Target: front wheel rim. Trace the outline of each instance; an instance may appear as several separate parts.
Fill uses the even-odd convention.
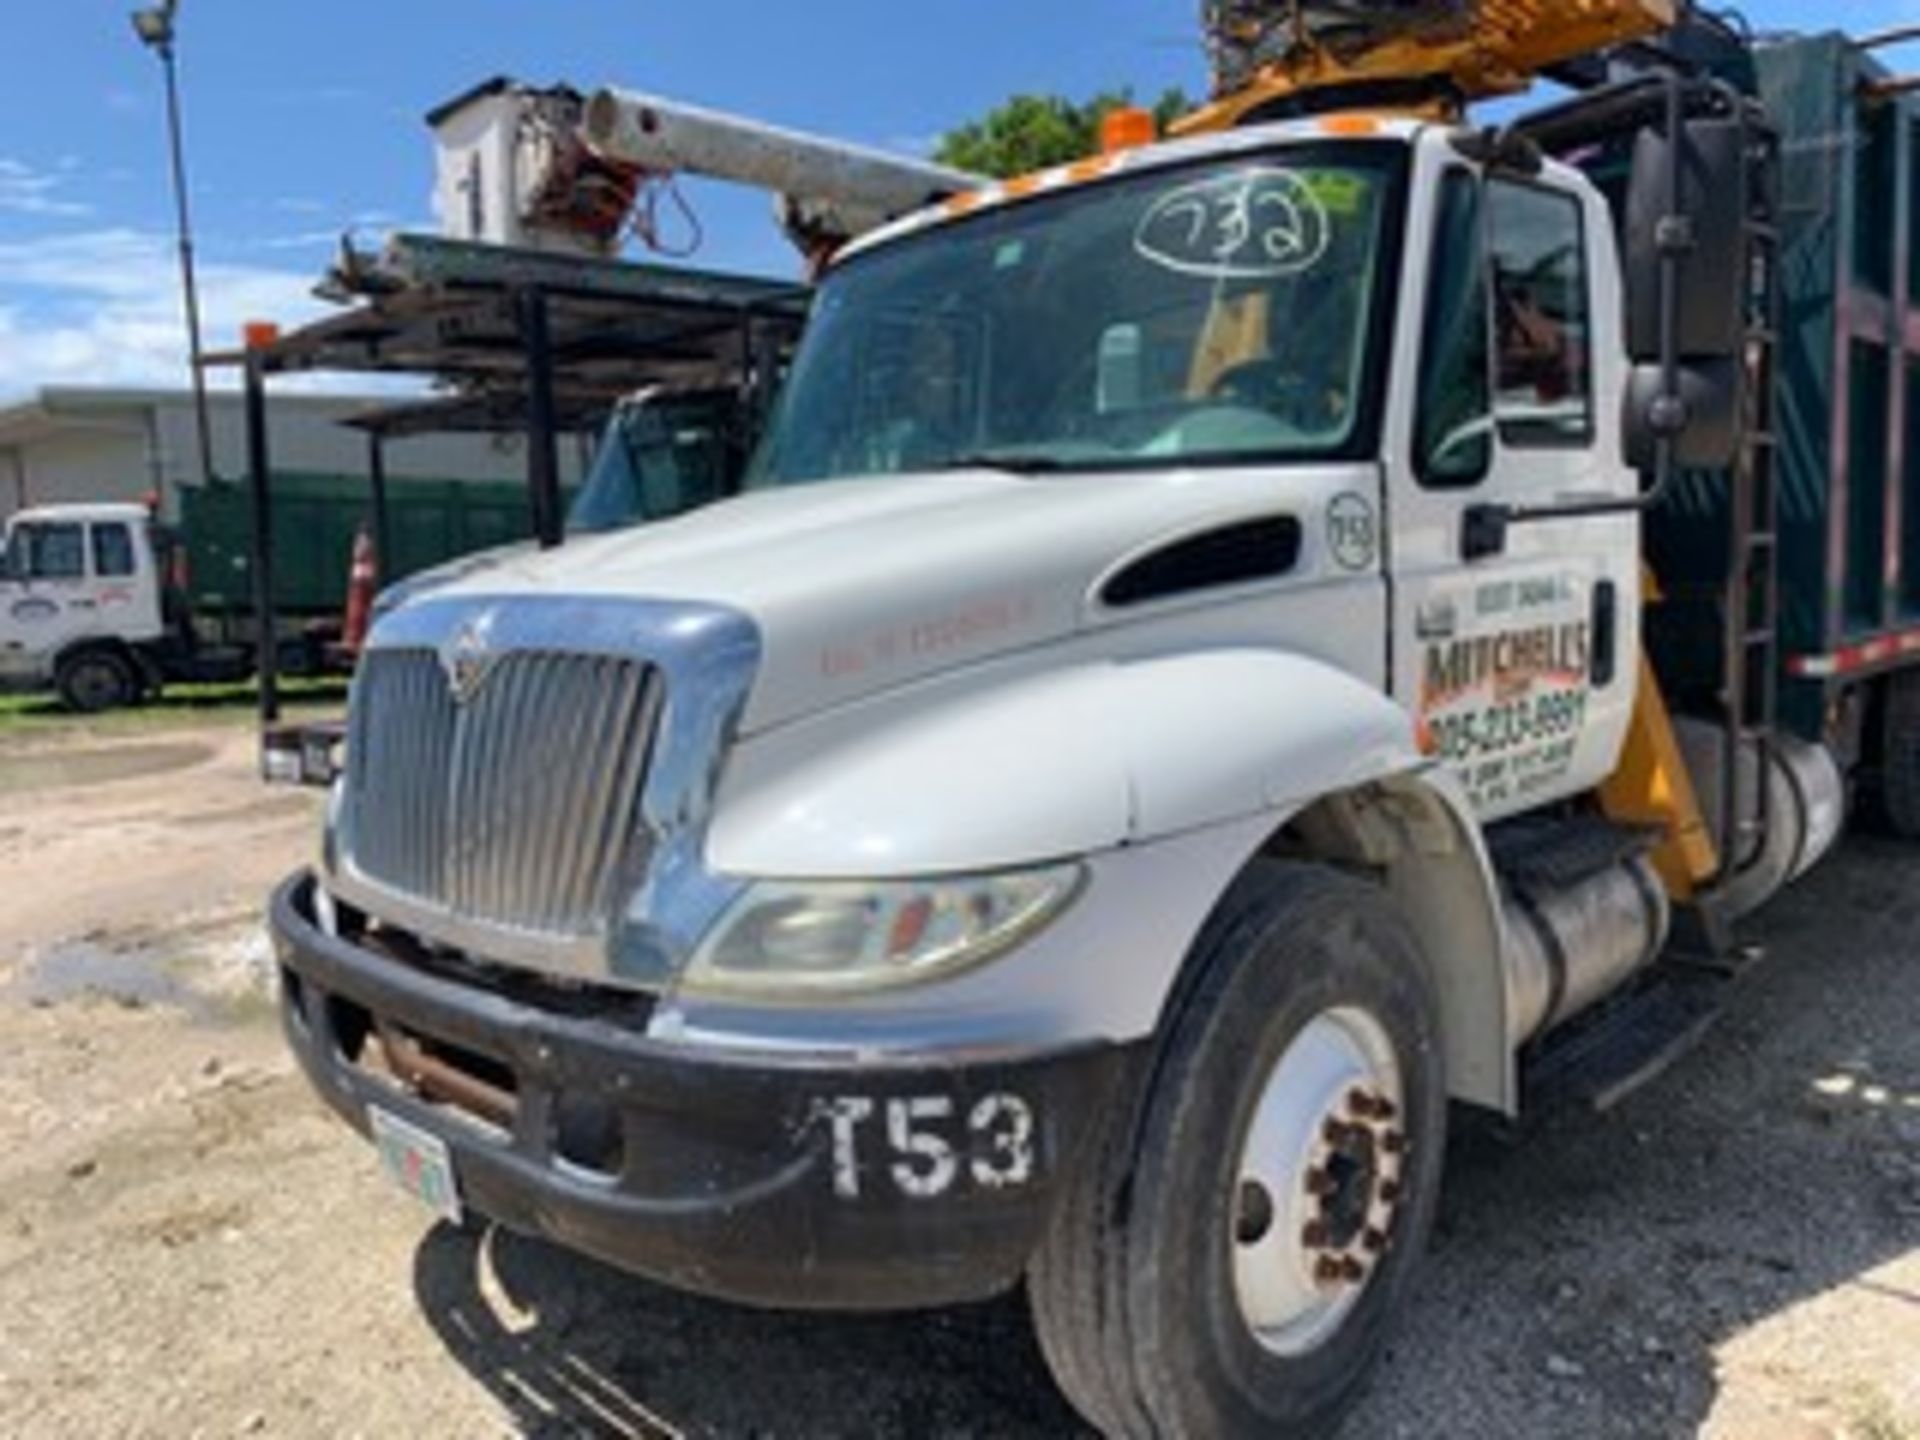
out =
[[[85,662],[77,669],[72,682],[73,688],[84,707],[97,708],[117,700],[122,688],[120,674],[115,668],[104,662]]]
[[[1393,1044],[1379,1020],[1357,1006],[1322,1011],[1295,1035],[1263,1080],[1234,1172],[1229,1241],[1234,1288],[1243,1320],[1263,1349],[1291,1358],[1318,1349],[1340,1328],[1366,1293],[1392,1244],[1403,1199],[1406,1150],[1404,1084]]]

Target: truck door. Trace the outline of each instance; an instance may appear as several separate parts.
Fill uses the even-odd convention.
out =
[[[51,656],[91,631],[96,607],[88,586],[86,525],[76,521],[28,521],[15,525],[11,552],[14,584],[8,588],[8,641],[32,656]]]
[[[160,579],[146,524],[137,527],[125,520],[95,521],[89,525],[89,551],[96,622],[101,630],[136,645],[158,638],[163,632]]]
[[[1416,216],[1425,214],[1432,244],[1414,247],[1426,272],[1402,321],[1400,356],[1419,358],[1403,386],[1407,447],[1392,467],[1395,694],[1415,715],[1423,746],[1455,772],[1483,818],[1496,819],[1592,788],[1614,768],[1630,715],[1637,674],[1638,520],[1632,515],[1500,524],[1504,509],[1632,496],[1639,482],[1621,458],[1617,419],[1623,382],[1619,276],[1607,214],[1599,196],[1570,172],[1551,167],[1543,178],[1487,177],[1451,158],[1429,177]]]

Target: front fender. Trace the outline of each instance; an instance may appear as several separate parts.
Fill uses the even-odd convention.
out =
[[[1379,691],[1317,659],[1276,651],[1233,649],[1138,660],[1092,662],[991,680],[976,672],[866,701],[743,742],[729,763],[709,837],[708,862],[722,873],[762,877],[863,878],[989,870],[1137,844],[1270,812],[1278,818],[1319,796],[1415,769],[1422,763],[1408,715]]]
[[[1157,659],[1083,664],[1020,676],[958,676],[772,731],[740,746],[730,764],[709,838],[708,863],[727,874],[797,878],[840,878],[980,871],[1069,856],[1090,857],[1090,898],[1033,945],[948,983],[875,995],[822,1012],[796,1006],[751,1011],[676,997],[656,1016],[655,1033],[722,1044],[920,1050],[1098,1039],[1126,1042],[1153,1033],[1198,931],[1236,875],[1283,827],[1336,813],[1350,799],[1391,815],[1386,840],[1334,842],[1326,856],[1376,867],[1423,937],[1444,1030],[1449,1089],[1457,1098],[1511,1113],[1516,1104],[1499,904],[1479,827],[1458,784],[1420,756],[1409,719],[1389,698],[1322,662],[1276,651],[1226,650]]]

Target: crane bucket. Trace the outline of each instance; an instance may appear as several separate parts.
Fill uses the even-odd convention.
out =
[[[1283,105],[1298,110],[1337,108],[1351,97],[1390,94],[1414,103],[1454,108],[1469,101],[1521,90],[1547,70],[1586,55],[1656,34],[1674,25],[1685,0],[1317,0],[1204,0],[1203,19],[1214,72],[1215,103],[1177,125],[1179,134],[1224,129]]]

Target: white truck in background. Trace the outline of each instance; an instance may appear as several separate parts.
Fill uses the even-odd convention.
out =
[[[1377,1359],[1434,1217],[1451,1106],[1516,1117],[1562,1092],[1603,1103],[1650,1078],[1711,1020],[1728,974],[1668,949],[1678,914],[1699,957],[1834,844],[1852,786],[1879,791],[1898,825],[1920,766],[1920,711],[1911,668],[1794,671],[1780,650],[1774,565],[1802,542],[1771,523],[1777,283],[1776,141],[1744,37],[1662,0],[1579,0],[1488,35],[1465,4],[1215,6],[1259,63],[1189,135],[956,196],[839,252],[744,495],[679,518],[504,562],[386,608],[365,653],[317,870],[292,877],[271,902],[288,1040],[317,1090],[443,1216],[482,1216],[699,1292],[762,1305],[885,1310],[978,1299],[1024,1283],[1052,1373],[1092,1425],[1119,1436],[1314,1436],[1329,1433]],[[1463,124],[1457,101],[1672,28],[1673,48],[1618,57],[1583,93],[1502,130]],[[1674,554],[1646,577],[1682,471],[1722,476],[1700,501],[1734,574]],[[1664,658],[1699,639],[1678,617],[1695,595],[1714,598],[1713,682]],[[615,147],[647,117],[613,98],[594,131]],[[1818,678],[1817,705],[1789,724],[1774,691]]]
[[[81,504],[37,507],[16,513],[7,523],[0,553],[0,685],[16,688],[55,688],[73,710],[89,713],[128,704],[178,670],[177,632],[166,615],[166,567],[149,510],[135,504]]]

